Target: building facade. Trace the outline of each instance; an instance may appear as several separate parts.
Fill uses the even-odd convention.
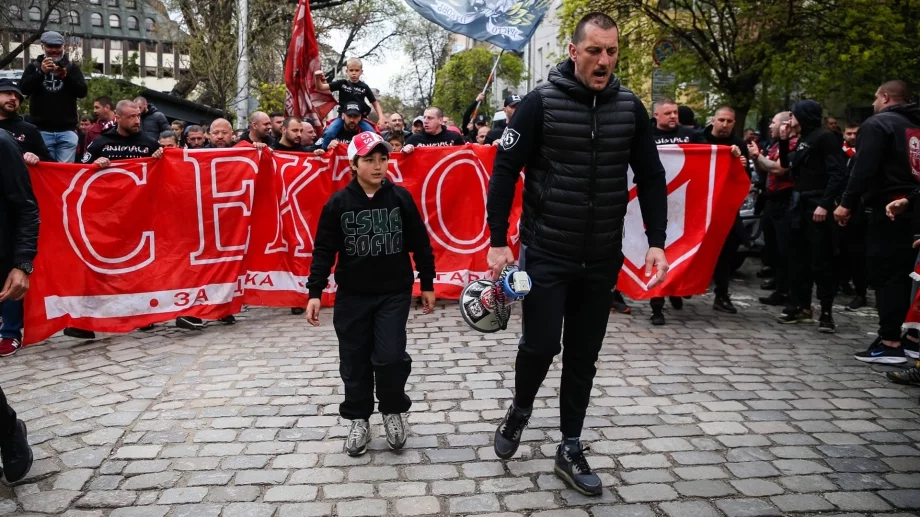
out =
[[[82,61],[85,55],[93,58],[96,73],[108,76],[126,78],[138,84],[157,91],[170,91],[181,75],[188,72],[190,56],[180,54],[175,42],[181,35],[178,25],[169,18],[165,6],[158,0],[8,0],[7,13],[0,15],[0,48],[12,50],[23,42],[47,14],[49,19],[45,29],[60,32],[67,42],[67,51],[72,61]],[[37,42],[30,46],[8,66],[7,70],[23,70],[29,61],[42,53],[41,45]],[[125,77],[127,67],[130,77]]]

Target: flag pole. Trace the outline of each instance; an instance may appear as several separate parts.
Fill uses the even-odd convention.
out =
[[[485,96],[487,90],[492,82],[498,66],[500,59],[505,51],[503,49],[495,59],[493,66],[486,82],[481,92],[481,95]],[[476,107],[474,109],[471,115],[470,121],[472,121],[476,118],[480,106],[482,101],[477,101]]]

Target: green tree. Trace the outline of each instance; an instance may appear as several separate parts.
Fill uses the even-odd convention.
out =
[[[433,103],[441,108],[446,115],[457,121],[461,120],[462,113],[481,91],[488,78],[495,59],[496,55],[484,48],[474,48],[457,53],[450,57],[444,67],[437,71]],[[526,78],[523,61],[513,54],[503,53],[499,61],[496,76],[506,83],[516,85]],[[491,93],[487,92],[483,107],[489,106]]]
[[[143,88],[123,79],[116,79],[108,77],[95,77],[86,79],[88,93],[86,97],[78,101],[78,108],[81,114],[93,115],[93,100],[103,96],[109,96],[115,103],[124,99],[133,99],[140,95],[143,90]]]
[[[261,83],[258,88],[257,93],[259,97],[259,110],[268,113],[277,111],[284,112],[284,106],[286,94],[286,88],[284,84],[277,84]]]

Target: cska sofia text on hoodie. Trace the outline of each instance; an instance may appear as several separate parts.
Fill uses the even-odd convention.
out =
[[[326,287],[332,267],[335,263],[335,279],[338,289],[353,294],[374,295],[396,293],[411,289],[415,277],[409,255],[411,251],[417,269],[422,291],[432,291],[435,274],[434,257],[426,227],[409,192],[386,179],[373,197],[369,197],[354,178],[348,186],[332,195],[323,208],[314,242],[313,257],[307,286],[310,298],[319,298]]]

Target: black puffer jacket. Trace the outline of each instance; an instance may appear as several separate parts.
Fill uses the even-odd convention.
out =
[[[647,112],[639,99],[613,76],[604,90],[596,92],[585,87],[574,75],[574,63],[567,60],[549,72],[548,80],[523,98],[503,136],[493,169],[488,201],[488,215],[493,247],[505,245],[514,183],[522,166],[526,165],[521,228],[521,240],[526,245],[554,255],[580,262],[608,259],[620,255],[624,219],[629,201],[627,167],[632,164],[649,246],[664,247],[667,214],[665,176],[652,136]]]
[[[37,245],[39,222],[39,212],[32,188],[29,173],[21,154],[19,146],[9,133],[0,130],[0,276],[4,281],[10,269],[17,264],[24,262],[32,262],[37,253]]]
[[[158,141],[160,133],[167,130],[172,129],[165,115],[159,111],[154,105],[148,103],[147,111],[142,116],[142,131],[150,138],[155,141]]]

